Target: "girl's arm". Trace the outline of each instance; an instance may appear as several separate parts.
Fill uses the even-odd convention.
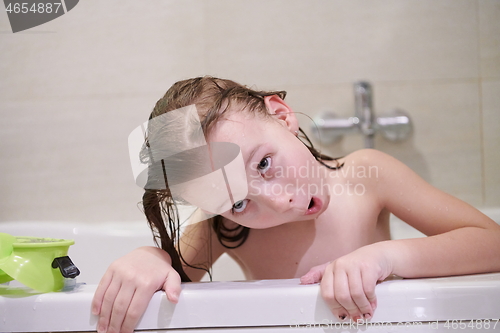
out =
[[[370,319],[376,307],[375,284],[393,274],[408,278],[454,275],[500,271],[500,226],[471,206],[429,185],[405,165],[390,156],[375,150],[364,150],[357,153],[357,158],[362,165],[376,167],[378,172],[376,177],[367,180],[365,185],[381,209],[386,208],[398,217],[430,237],[425,238],[385,241],[365,246],[330,263],[314,268],[302,278],[303,283],[321,282],[322,295],[334,314],[341,318]]]
[[[381,205],[387,208],[395,215],[429,237],[416,239],[397,240],[380,243],[378,247],[388,259],[391,266],[391,273],[408,278],[456,275],[500,271],[500,226],[489,218],[470,205],[433,187],[424,181],[416,174],[402,163],[387,155],[377,151],[366,151],[367,158],[374,159],[380,170],[379,174],[380,180],[375,182],[375,186]]]
[[[92,306],[92,313],[99,316],[97,326],[98,332],[132,332],[146,309],[154,293],[159,290],[164,290],[169,301],[177,303],[181,289],[181,280],[179,274],[171,267],[171,259],[167,252],[157,247],[141,247],[128,254],[112,263],[101,280],[93,299]],[[189,263],[193,265],[202,264],[210,268],[211,262],[216,260],[224,251],[222,246],[218,242],[212,242],[212,246],[207,246],[207,237],[211,237],[209,220],[187,226],[180,243],[182,256]],[[200,270],[185,266],[185,273],[194,281],[199,281],[206,271]],[[212,253],[206,252],[212,249]],[[212,260],[206,260],[211,256]]]

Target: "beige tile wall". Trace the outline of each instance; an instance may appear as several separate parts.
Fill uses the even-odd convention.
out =
[[[352,82],[363,79],[373,83],[375,109],[380,114],[396,107],[406,110],[414,121],[414,134],[407,142],[396,144],[377,138],[376,147],[401,159],[432,184],[477,206],[500,206],[500,74],[500,0],[308,0],[207,1],[197,0],[151,0],[146,2],[116,1],[81,1],[72,11],[57,19],[24,32],[12,34],[4,9],[0,10],[0,220],[81,220],[90,222],[142,219],[138,205],[142,191],[134,185],[128,161],[127,134],[147,118],[155,102],[173,82],[189,77],[208,74],[229,78],[261,88],[286,89],[289,93],[287,101],[296,110],[312,117],[328,108],[344,118],[353,114]],[[322,148],[333,155],[342,155],[363,147],[361,136],[349,136],[338,144]],[[310,128],[310,121],[303,115],[301,122],[304,128]]]

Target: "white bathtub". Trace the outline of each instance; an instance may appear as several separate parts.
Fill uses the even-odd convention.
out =
[[[250,331],[273,332],[293,331],[318,332],[434,332],[438,330],[464,332],[500,331],[500,274],[486,274],[446,278],[403,280],[387,281],[378,285],[376,291],[379,303],[376,313],[369,324],[339,323],[330,313],[320,297],[318,285],[301,286],[297,279],[238,282],[221,281],[242,279],[244,275],[225,257],[214,266],[214,278],[220,282],[184,284],[179,303],[175,306],[169,303],[161,292],[156,293],[138,326],[138,330],[156,331],[165,330],[172,332],[188,328],[193,332],[234,331],[243,332]],[[72,223],[22,222],[0,222],[0,231],[16,235],[75,239],[75,244],[69,249],[69,255],[81,271],[75,285],[64,291],[54,293],[38,294],[16,283],[0,286],[0,332],[32,332],[87,331],[95,330],[96,318],[90,314],[90,305],[97,283],[109,264],[117,258],[142,245],[153,244],[150,232],[145,222],[131,223],[107,223],[96,225]],[[419,237],[418,233],[395,219],[391,223],[394,238]],[[498,222],[500,218],[500,209],[489,209],[483,211]]]

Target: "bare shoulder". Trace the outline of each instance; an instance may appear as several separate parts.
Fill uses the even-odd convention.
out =
[[[362,149],[354,152],[344,157],[344,158],[339,161],[347,164],[351,164],[367,166],[386,166],[395,162],[398,162],[398,160],[387,154],[375,149]]]
[[[342,175],[350,180],[366,183],[373,183],[373,185],[381,184],[380,183],[383,179],[396,173],[412,171],[401,162],[389,155],[380,151],[373,149],[363,149],[351,153],[338,161],[343,165],[340,172]]]

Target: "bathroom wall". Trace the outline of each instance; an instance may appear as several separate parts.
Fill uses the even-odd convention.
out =
[[[264,89],[283,89],[288,91],[287,101],[294,110],[312,116],[328,108],[344,118],[353,114],[353,81],[366,80],[373,84],[375,112],[381,114],[397,107],[408,112],[414,121],[414,133],[410,140],[396,145],[377,137],[376,147],[402,160],[433,185],[478,207],[496,206],[500,204],[500,75],[500,0],[385,0],[373,1],[351,0],[260,0],[96,1],[86,0],[62,17],[26,31],[12,34],[4,7],[0,11],[0,221],[32,220],[85,221],[92,223],[143,219],[138,205],[142,190],[135,186],[129,164],[127,137],[131,130],[146,120],[157,99],[177,80],[207,74],[224,77]],[[360,135],[352,135],[336,145],[323,147],[324,151],[339,157],[364,146]],[[308,130],[311,121],[301,115],[301,125]]]

